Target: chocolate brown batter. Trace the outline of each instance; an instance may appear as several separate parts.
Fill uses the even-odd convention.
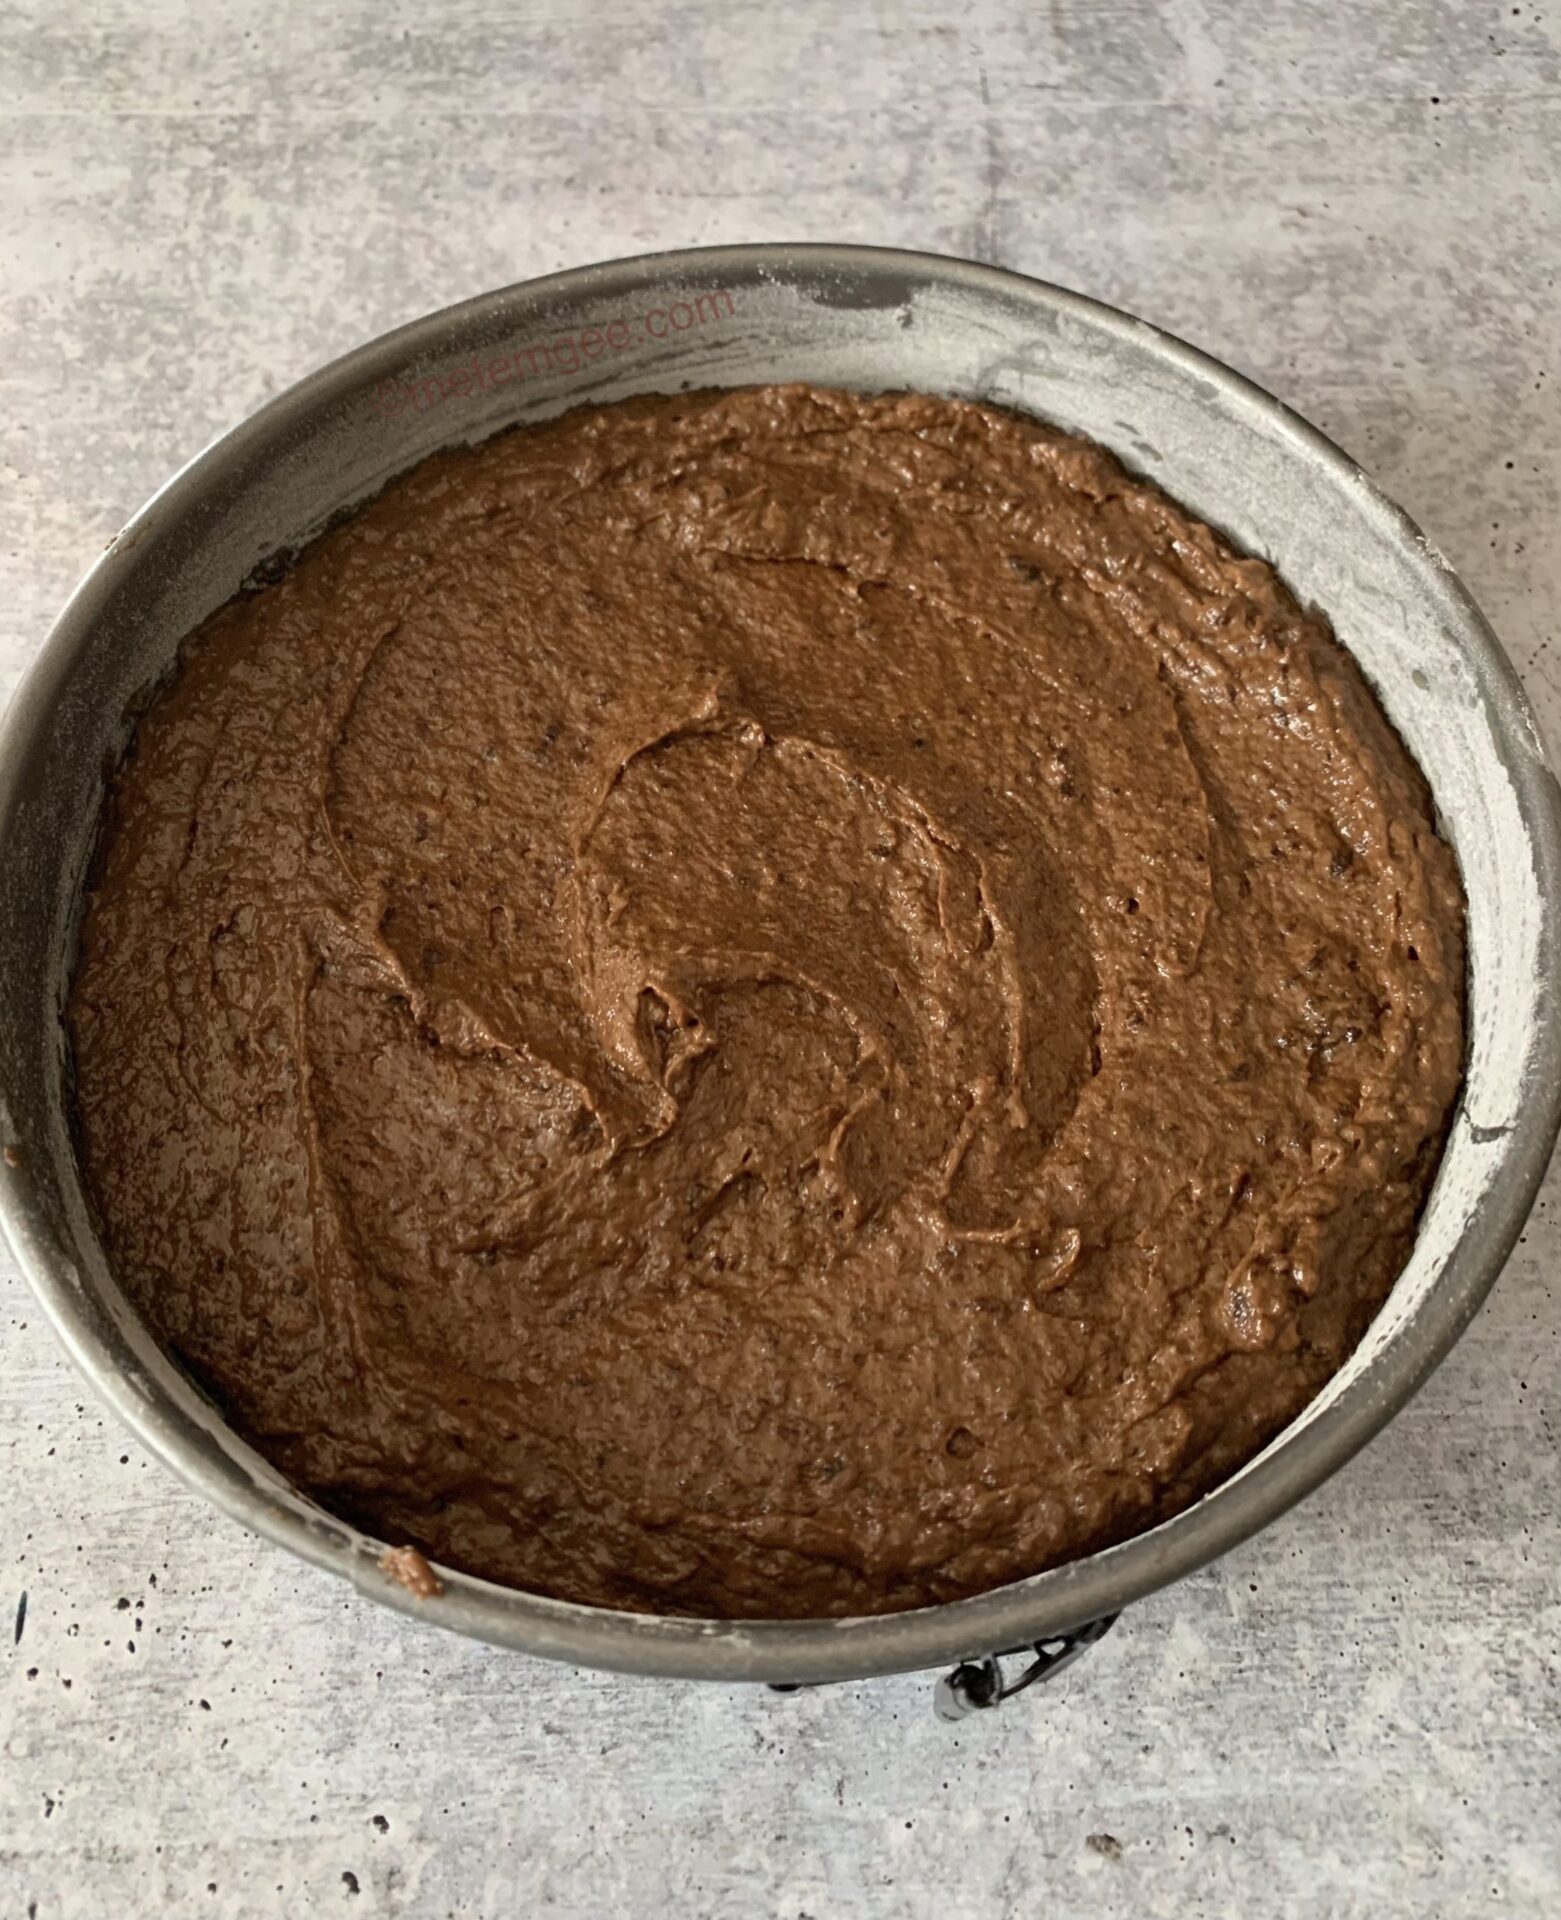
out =
[[[427,463],[314,547],[280,584],[225,606],[196,637],[116,780],[69,1008],[85,1163],[117,1271],[153,1327],[269,1455],[327,1506],[446,1564],[606,1607],[731,1616],[880,1612],[970,1594],[1145,1528],[1227,1476],[1300,1409],[1350,1353],[1405,1260],[1460,1076],[1463,908],[1452,855],[1433,830],[1423,782],[1345,653],[1275,579],[1095,449],[1028,420],[945,399],[764,388],[592,409]]]

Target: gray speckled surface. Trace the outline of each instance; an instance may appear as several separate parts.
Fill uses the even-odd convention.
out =
[[[627,250],[750,238],[850,238],[969,253],[1080,286],[1173,328],[1256,376],[1357,452],[1463,571],[1523,672],[1554,738],[1561,733],[1561,19],[1529,4],[1056,0],[1047,8],[637,6],[215,7],[58,1],[0,13],[0,488],[0,691],[7,692],[79,572],[135,505],[188,454],[306,369],[374,332],[488,285]],[[814,1915],[1552,1914],[1561,1907],[1561,1365],[1554,1175],[1521,1248],[1472,1331],[1407,1413],[1323,1493],[1213,1570],[1135,1610],[1106,1644],[1056,1687],[954,1730],[932,1721],[924,1679],[782,1697],[581,1675],[470,1646],[372,1609],[221,1521],[128,1445],[69,1371],[7,1261],[0,1263],[4,1613],[29,1596],[0,1684],[0,1920],[188,1915]]]

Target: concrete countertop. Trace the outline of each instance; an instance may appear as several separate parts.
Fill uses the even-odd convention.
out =
[[[1545,4],[1053,0],[1047,7],[569,4],[217,5],[26,0],[0,14],[0,692],[8,693],[77,576],[144,496],[199,447],[309,368],[383,329],[491,285],[626,251],[757,238],[853,239],[963,253],[1063,281],[1164,324],[1257,377],[1356,453],[1462,570],[1561,738],[1561,19]],[[1561,1910],[1561,1236],[1554,1171],[1521,1247],[1472,1331],[1408,1411],[1323,1492],[1215,1568],[1140,1607],[1066,1679],[954,1729],[931,1718],[930,1676],[783,1696],[614,1679],[505,1656],[377,1611],[220,1518],[129,1443],[67,1364],[8,1259],[0,1259],[4,1619],[0,1920],[317,1915],[837,1916],[1552,1915]]]

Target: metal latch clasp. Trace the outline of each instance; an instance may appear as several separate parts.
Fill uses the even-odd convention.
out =
[[[993,1709],[1039,1681],[1048,1680],[1073,1663],[1108,1633],[1120,1615],[1112,1614],[1090,1622],[1072,1632],[1036,1641],[1030,1649],[1021,1648],[962,1663],[937,1682],[934,1694],[934,1711],[940,1719],[953,1722],[974,1713]],[[1013,1681],[1006,1681],[1001,1660],[1027,1652],[1034,1654],[1028,1667]]]

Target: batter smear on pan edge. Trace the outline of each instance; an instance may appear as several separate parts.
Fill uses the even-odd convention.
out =
[[[456,1568],[605,1607],[727,1617],[889,1611],[970,1594],[1131,1534],[1193,1500],[1255,1452],[1346,1360],[1406,1259],[1460,1078],[1462,895],[1420,776],[1345,652],[1275,579],[1088,443],[972,403],[784,387],[633,400],[432,459],[311,550],[281,583],[227,605],[197,634],[114,783],[69,1006],[83,1156],[115,1268],[151,1325],[264,1451],[326,1506]]]

